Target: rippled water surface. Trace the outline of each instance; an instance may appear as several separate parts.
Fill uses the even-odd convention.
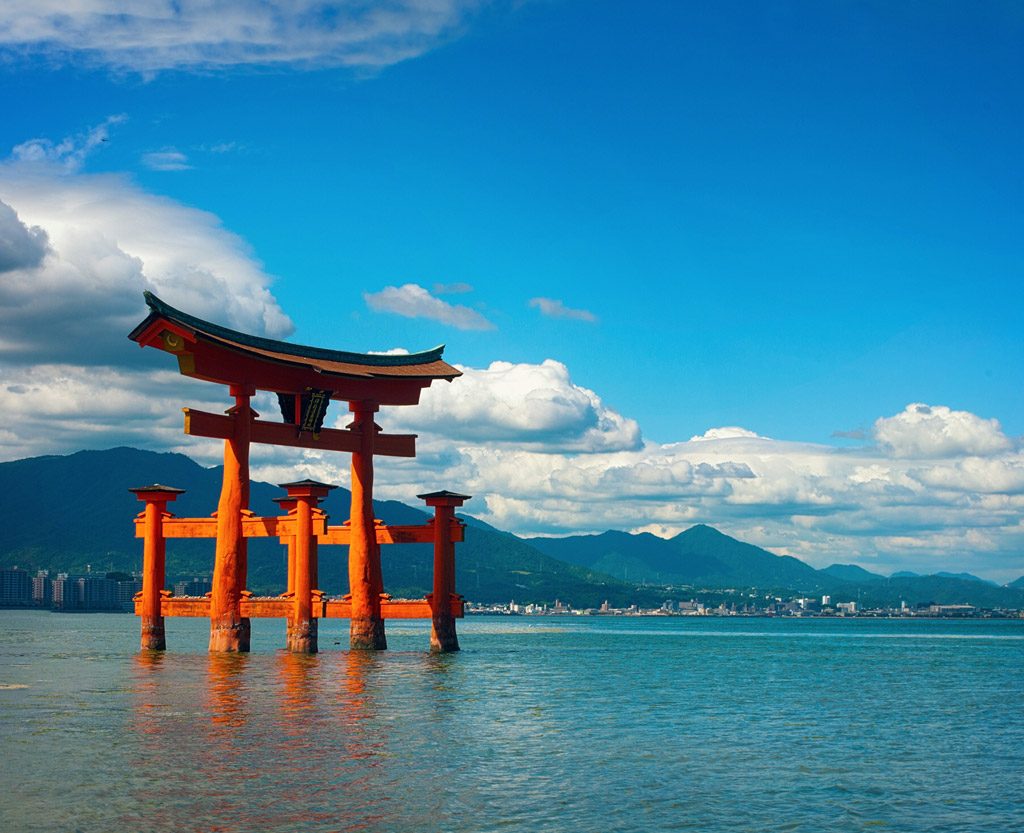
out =
[[[339,621],[324,626],[317,657],[292,656],[276,649],[285,640],[281,622],[254,621],[252,655],[207,655],[205,620],[168,620],[168,653],[138,655],[138,621],[130,616],[0,611],[0,829],[7,831],[620,831],[1024,831],[1024,621],[917,621],[720,619],[472,618],[459,622],[462,653],[435,658],[426,653],[427,623],[389,623],[389,652],[350,653]]]

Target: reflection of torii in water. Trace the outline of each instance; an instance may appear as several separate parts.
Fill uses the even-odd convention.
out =
[[[132,489],[147,505],[138,522],[138,534],[145,538],[144,588],[136,606],[143,619],[142,648],[165,648],[164,615],[210,615],[212,651],[248,651],[250,616],[288,616],[289,649],[302,652],[317,651],[316,619],[325,616],[349,617],[351,648],[386,649],[384,618],[432,618],[431,649],[438,651],[458,650],[454,618],[462,615],[462,600],[454,592],[453,543],[462,539],[462,527],[453,512],[468,496],[443,491],[419,496],[436,509],[434,521],[422,527],[386,527],[373,519],[373,454],[415,457],[415,435],[383,435],[372,417],[381,405],[414,405],[433,380],[457,378],[460,372],[442,360],[443,346],[423,353],[398,355],[359,354],[297,345],[240,333],[183,313],[146,292],[150,314],[128,336],[142,347],[153,347],[175,355],[182,375],[227,385],[235,404],[222,416],[185,408],[185,434],[225,439],[223,484],[215,519],[174,519],[164,511],[181,490],[157,485]],[[332,487],[309,480],[285,485],[287,516],[257,519],[249,509],[249,444],[254,442],[351,453],[351,520],[341,527],[328,527],[318,503]],[[163,589],[165,537],[216,537],[213,587],[209,599],[174,599]],[[394,602],[384,593],[379,543],[431,542],[435,544],[434,592],[423,601]],[[276,536],[289,545],[289,586],[284,598],[254,599],[246,590],[247,536]],[[349,597],[327,601],[316,587],[318,543],[349,544]],[[284,423],[261,421],[249,402],[258,389],[277,393]],[[354,421],[344,430],[321,428],[331,399],[346,401]]]

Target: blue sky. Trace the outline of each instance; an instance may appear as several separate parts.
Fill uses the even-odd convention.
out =
[[[463,434],[433,422],[437,447],[418,471],[464,477],[491,496],[484,517],[524,532],[566,532],[614,526],[674,530],[699,519],[800,557],[907,565],[900,541],[922,528],[937,537],[924,555],[947,569],[980,550],[991,554],[971,568],[1010,578],[1021,572],[1020,435],[1024,434],[1021,327],[1024,16],[1018,4],[761,3],[397,3],[356,8],[297,3],[267,20],[241,5],[153,4],[151,18],[100,18],[65,4],[17,1],[0,13],[0,195],[25,229],[43,228],[52,249],[73,266],[40,285],[55,293],[72,272],[83,301],[38,316],[51,323],[110,301],[128,321],[140,280],[180,306],[258,330],[264,304],[291,319],[295,341],[359,350],[447,346],[446,358],[479,371],[513,403],[539,390],[569,424],[545,412],[495,428],[494,413],[462,412]],[[752,472],[734,482],[719,474],[700,486],[696,451],[670,487],[641,496],[619,524],[608,493],[605,511],[528,506],[560,468],[618,470],[627,464],[600,455],[657,447],[663,465],[665,449],[723,427],[739,427],[773,446],[716,453]],[[881,516],[893,505],[806,479],[826,476],[809,463],[784,498],[771,498],[765,455],[794,463],[810,446],[815,459],[887,466],[886,487],[937,489],[876,529],[863,519],[831,529],[846,510]],[[536,480],[513,507],[495,460],[467,462],[513,436],[542,457]],[[85,232],[113,245],[123,279],[74,260]],[[932,467],[971,466],[980,482],[966,492],[904,461],[926,458]],[[55,358],[25,335],[21,349],[7,348],[8,378]],[[53,450],[98,440],[54,405]],[[189,282],[163,267],[174,253],[211,279]],[[15,431],[4,456],[40,451],[43,440]],[[974,514],[940,522],[925,507],[972,504]],[[125,423],[108,414],[102,438],[137,440]],[[900,419],[930,433],[934,443],[886,432]],[[97,199],[135,205],[135,213],[89,214]],[[564,437],[611,424],[595,447]],[[516,368],[541,368],[548,359],[567,369],[520,378]],[[5,298],[11,322],[26,300],[11,290]],[[126,372],[109,351],[86,362]],[[741,498],[746,481],[764,482],[766,491]],[[151,227],[135,229],[140,212],[153,217]],[[922,421],[913,403],[937,409]],[[853,469],[830,473],[848,486]],[[627,465],[651,466],[653,451]],[[514,370],[485,374],[494,361]]]

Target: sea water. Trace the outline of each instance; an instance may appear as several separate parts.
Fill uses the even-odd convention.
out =
[[[442,656],[428,655],[428,623],[390,622],[386,653],[348,652],[345,620],[324,623],[316,657],[285,653],[283,623],[254,619],[251,655],[209,655],[206,620],[168,619],[168,652],[138,653],[138,619],[125,615],[0,611],[0,828],[4,831],[520,831],[943,831],[968,833],[1024,831],[1024,621],[589,617],[471,617],[458,623],[463,652]]]

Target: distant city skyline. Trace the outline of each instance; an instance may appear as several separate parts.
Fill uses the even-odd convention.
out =
[[[1024,19],[1007,5],[896,8],[884,3],[627,7],[605,2],[399,4],[317,16],[303,3],[220,17],[189,7],[138,17],[102,0],[88,12],[59,9],[45,1],[0,14],[0,375],[0,460],[116,445],[182,451],[212,466],[220,449],[181,436],[180,406],[226,407],[214,391],[180,378],[173,366],[124,339],[144,314],[143,288],[201,317],[271,337],[355,351],[420,350],[442,343],[464,378],[431,388],[420,407],[381,413],[384,427],[420,433],[417,461],[380,464],[378,497],[406,500],[419,488],[452,487],[475,495],[472,514],[523,535],[642,529],[666,536],[700,522],[820,568],[838,560],[875,570],[964,571],[1006,582],[1024,573],[1024,363],[1020,146],[1024,143]],[[346,483],[348,460],[261,449],[253,475],[269,481],[301,472],[329,482]],[[336,405],[327,421],[346,422]]]

